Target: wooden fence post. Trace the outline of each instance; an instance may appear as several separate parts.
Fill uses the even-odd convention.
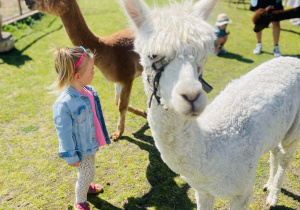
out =
[[[22,14],[22,9],[20,0],[18,0],[19,7],[20,13],[21,16]]]

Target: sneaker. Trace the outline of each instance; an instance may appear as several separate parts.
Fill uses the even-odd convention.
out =
[[[273,52],[275,57],[279,57],[282,56],[282,55],[279,50],[279,46],[274,46],[274,51]]]
[[[225,54],[229,52],[223,47],[221,47],[220,50],[220,52]]]
[[[294,24],[292,25],[296,26],[300,26],[300,19],[298,19],[292,23]]]
[[[84,203],[75,203],[74,205],[74,209],[77,210],[90,210],[89,205],[87,202],[82,202]]]
[[[262,49],[262,43],[257,43],[256,47],[253,51],[253,54],[260,54]]]
[[[214,50],[212,54],[216,56],[220,56],[218,55],[221,53],[215,51]]]
[[[213,55],[218,56],[220,53],[221,52],[219,48],[216,47],[213,52]]]
[[[89,187],[88,194],[97,194],[103,192],[103,187],[102,186],[97,184],[91,183]]]

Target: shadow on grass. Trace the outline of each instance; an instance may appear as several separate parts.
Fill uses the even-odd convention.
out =
[[[296,55],[289,55],[287,54],[282,56],[288,56],[293,57],[300,58],[300,54]]]
[[[128,198],[128,203],[124,204],[124,209],[146,209],[149,207],[156,207],[160,209],[191,209],[196,208],[196,204],[191,201],[188,196],[187,193],[190,187],[187,183],[182,186],[178,186],[174,179],[174,178],[179,176],[169,169],[167,165],[162,161],[159,151],[155,147],[153,138],[144,134],[149,127],[147,122],[139,131],[133,134],[135,138],[139,139],[140,141],[135,140],[129,137],[124,136],[120,139],[126,140],[137,145],[143,150],[147,151],[149,154],[149,160],[150,162],[147,168],[146,174],[149,182],[152,187],[150,191],[141,197],[132,197]]]
[[[244,59],[241,55],[229,52],[225,54],[220,53],[222,54],[219,54],[219,57],[227,58],[231,59],[235,59],[241,62],[248,63],[254,63],[254,61],[250,59],[245,58]]]
[[[300,32],[294,31],[295,30],[283,29],[281,28],[280,30],[282,31],[289,32],[299,35],[300,35]]]
[[[270,210],[296,210],[293,208],[291,208],[283,206],[277,206],[275,207],[270,207]]]
[[[23,50],[21,51],[15,48],[14,49],[8,52],[4,53],[0,55],[0,59],[1,59],[4,61],[0,63],[0,65],[2,64],[6,64],[15,66],[19,68],[20,66],[24,65],[26,61],[32,60],[32,58],[27,55],[25,55],[23,54]]]
[[[282,193],[287,196],[293,198],[294,200],[299,202],[300,204],[300,196],[296,195],[293,193],[286,190],[287,189],[282,188],[281,190],[281,194]]]
[[[293,55],[287,54],[283,54],[283,56],[288,57],[286,56],[293,57],[300,58],[300,54]],[[264,54],[262,53],[266,54],[273,55],[273,52],[261,51],[261,54]]]
[[[33,32],[29,33],[26,34],[21,36],[13,42],[17,43],[19,40],[20,40],[26,37],[30,36],[35,33],[37,32],[35,31],[41,31],[39,30],[34,30]],[[48,28],[50,28],[53,24],[58,18],[54,18],[53,20],[52,18],[52,22],[51,20],[47,27]]]
[[[99,198],[97,194],[88,194],[88,201],[93,204],[94,208],[100,209],[103,210],[121,210],[121,208],[116,207],[104,200],[100,198]]]
[[[8,52],[0,54],[0,59],[4,60],[2,61],[4,62],[0,62],[0,66],[2,64],[6,64],[15,66],[19,68],[20,66],[24,65],[26,61],[32,60],[32,58],[27,55],[24,55],[23,52],[29,48],[38,41],[46,36],[59,30],[64,26],[60,25],[58,28],[44,34],[36,39],[21,50],[19,50],[15,48],[12,50]],[[18,41],[17,39],[16,42]],[[23,38],[22,36],[21,38]]]

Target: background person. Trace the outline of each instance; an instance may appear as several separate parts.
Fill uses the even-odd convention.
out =
[[[229,19],[226,14],[222,13],[223,14],[219,14],[217,18],[217,21],[214,27],[215,31],[216,39],[214,43],[215,47],[215,54],[218,55],[221,53],[228,53],[228,52],[224,47],[225,44],[228,38],[229,33],[230,34],[229,30],[228,32],[226,32],[227,24],[231,23],[233,21],[229,20]]]
[[[253,11],[255,11],[260,8],[265,8],[269,6],[274,6],[274,9],[277,10],[283,10],[283,6],[281,0],[251,0],[250,10]],[[280,27],[280,21],[274,21],[273,23],[272,21],[273,29],[273,36],[274,46],[273,53],[275,57],[277,57],[282,56],[282,55],[279,49],[279,45]],[[260,32],[256,32],[256,36],[257,42],[255,49],[253,51],[254,54],[260,54],[262,50],[262,29]]]

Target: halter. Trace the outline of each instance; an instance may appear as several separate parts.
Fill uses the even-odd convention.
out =
[[[159,82],[161,75],[165,68],[171,61],[173,59],[167,60],[166,57],[164,57],[159,60],[153,63],[151,67],[146,67],[146,68],[145,72],[147,76],[147,80],[150,86],[150,89],[148,93],[147,100],[148,108],[149,106],[150,109],[153,96],[154,96],[157,101],[158,105],[162,105],[161,102],[161,97],[158,96],[157,93]],[[209,93],[212,91],[213,87],[208,84],[202,77],[202,74],[201,74],[198,79],[201,83],[204,91],[208,93]]]

